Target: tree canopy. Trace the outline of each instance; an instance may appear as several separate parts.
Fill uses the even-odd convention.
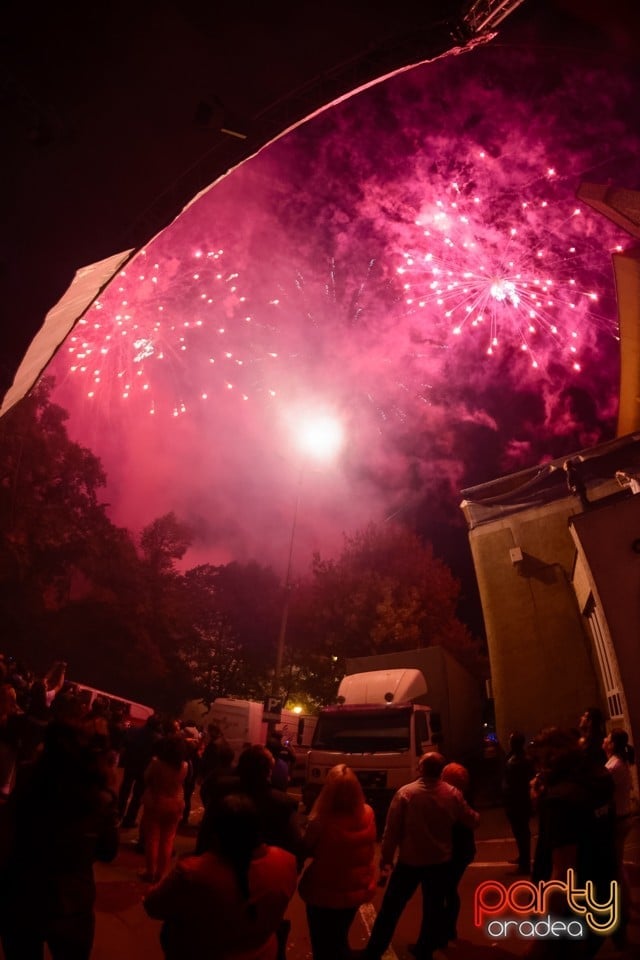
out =
[[[394,650],[407,650],[435,644],[444,646],[474,672],[484,669],[478,645],[455,613],[460,587],[448,567],[434,555],[430,544],[422,543],[416,534],[401,526],[370,524],[366,529],[345,537],[342,553],[337,559],[323,559],[318,555],[314,556],[310,582],[300,593],[294,616],[295,634],[291,656],[305,665],[300,678],[307,691],[313,689],[319,701],[330,699],[343,672],[346,657],[367,656]]]
[[[51,401],[52,381],[45,379],[0,421],[0,614],[6,627],[6,644],[22,654],[41,672],[55,659],[68,659],[71,678],[160,708],[178,710],[186,699],[200,698],[207,705],[220,696],[260,699],[272,691],[278,629],[285,601],[284,587],[272,569],[255,561],[214,566],[208,563],[182,570],[195,533],[171,511],[157,518],[135,534],[112,524],[101,495],[107,480],[99,458],[67,436],[67,412]],[[400,526],[374,524],[345,538],[338,558],[314,557],[309,574],[290,588],[288,630],[281,678],[283,694],[309,708],[333,700],[346,658],[440,643],[474,671],[484,667],[477,645],[455,613],[460,587],[447,566],[414,533]]]

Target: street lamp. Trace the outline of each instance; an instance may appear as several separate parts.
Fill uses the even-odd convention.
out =
[[[337,453],[343,443],[343,429],[341,423],[333,417],[328,415],[323,415],[304,420],[300,426],[298,436],[298,446],[304,455],[319,461],[332,459]]]
[[[303,417],[295,427],[297,445],[302,455],[302,460],[299,473],[289,545],[288,560],[284,585],[284,600],[277,642],[275,667],[272,686],[272,698],[280,699],[280,684],[289,610],[293,553],[301,490],[304,468],[310,459],[320,462],[327,462],[337,455],[343,441],[343,431],[341,423],[331,415],[323,414]]]

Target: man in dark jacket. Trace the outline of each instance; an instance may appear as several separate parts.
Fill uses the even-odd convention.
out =
[[[267,844],[280,847],[292,853],[297,857],[301,857],[301,832],[297,818],[297,802],[282,791],[273,787],[270,782],[274,761],[271,751],[260,745],[254,745],[245,749],[240,756],[234,777],[229,777],[225,785],[226,789],[212,796],[205,809],[205,813],[199,830],[196,852],[200,853],[211,847],[211,829],[216,820],[217,806],[226,793],[244,793],[253,800],[258,812],[261,836]]]
[[[525,751],[525,738],[522,733],[514,732],[509,736],[509,752],[506,759],[503,777],[503,803],[517,847],[516,872],[520,874],[529,874],[531,867],[531,844],[530,821],[532,810],[530,791],[530,784],[535,772],[533,764]]]
[[[118,806],[123,828],[131,828],[135,826],[139,811],[144,790],[144,773],[153,756],[155,747],[161,736],[161,724],[157,716],[150,716],[143,727],[132,727],[124,734],[120,763],[123,768],[123,778],[119,793]]]

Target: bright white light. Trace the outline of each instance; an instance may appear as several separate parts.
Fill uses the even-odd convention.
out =
[[[320,460],[328,460],[337,454],[343,442],[344,437],[342,425],[337,419],[328,415],[323,415],[302,420],[296,431],[299,445],[302,451],[307,455]]]

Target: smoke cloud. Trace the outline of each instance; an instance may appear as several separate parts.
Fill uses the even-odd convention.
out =
[[[391,517],[411,523],[434,540],[435,551],[451,558],[449,536],[458,544],[463,525],[458,507],[460,489],[609,438],[614,434],[619,362],[611,251],[630,239],[574,200],[581,180],[611,181],[633,189],[639,142],[632,80],[577,48],[558,50],[506,40],[406,72],[323,113],[252,159],[207,192],[129,264],[77,327],[48,371],[57,377],[57,400],[70,411],[70,433],[101,456],[109,477],[107,494],[112,520],[135,531],[172,509],[197,532],[187,563],[257,559],[284,571],[296,498],[299,502],[293,566],[304,569],[314,549],[328,555],[340,548],[342,533]],[[335,462],[321,466],[301,461],[294,439],[296,424],[317,408],[341,418],[348,441]]]

